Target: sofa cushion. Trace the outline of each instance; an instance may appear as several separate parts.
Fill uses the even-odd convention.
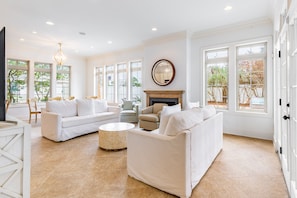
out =
[[[154,114],[158,114],[163,108],[163,106],[168,106],[168,104],[164,103],[154,103],[153,106],[153,112]]]
[[[159,122],[160,120],[158,116],[159,115],[153,114],[143,114],[139,115],[139,120],[147,121],[154,122]]]
[[[208,105],[204,107],[201,109],[201,110],[203,114],[203,119],[205,120],[216,114],[216,110],[214,106]]]
[[[105,120],[114,119],[112,118],[116,118],[119,116],[115,113],[111,112],[102,112],[102,113],[90,115],[81,116],[67,117],[62,119],[62,127],[64,128],[68,127],[81,126],[87,124],[93,124],[97,122],[101,122]]]
[[[46,111],[52,112],[54,113],[61,114],[62,117],[68,117],[77,116],[77,105],[75,100],[68,101],[68,100],[66,101],[47,101],[46,104]]]
[[[165,134],[165,130],[169,119],[170,117],[173,113],[181,111],[181,105],[179,104],[171,106],[164,106],[161,112],[160,117],[159,133],[161,134]]]
[[[96,99],[94,100],[95,112],[96,113],[106,112],[108,109],[108,105],[106,100],[102,100]]]
[[[77,106],[78,116],[93,115],[94,113],[94,103],[92,99],[77,99]]]
[[[122,105],[123,110],[132,110],[133,108],[133,102],[131,101],[125,100],[123,103],[123,107]]]
[[[193,109],[177,112],[171,115],[168,121],[168,123],[165,130],[165,134],[169,136],[174,136],[185,130],[189,129],[202,122],[203,122],[203,114],[200,109],[196,108],[193,108]]]

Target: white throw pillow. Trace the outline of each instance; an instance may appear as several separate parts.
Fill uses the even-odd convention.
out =
[[[216,114],[216,110],[214,106],[209,105],[207,106],[206,106],[201,109],[203,113],[203,119],[205,120]]]
[[[198,100],[197,102],[187,102],[185,109],[186,110],[188,110],[194,108],[199,108],[200,104]]]
[[[170,115],[176,112],[182,111],[181,110],[181,105],[179,104],[171,106],[163,106],[163,108],[160,115],[160,119],[159,132],[161,134],[165,134],[165,130],[169,119]]]
[[[53,113],[61,114],[62,117],[68,117],[77,116],[77,108],[76,101],[74,100],[70,101],[47,101],[46,104],[46,110],[50,112],[55,112]]]
[[[107,101],[105,100],[100,100],[96,99],[95,101],[94,99],[95,113],[107,112],[108,106]]]
[[[190,110],[187,110],[175,113],[174,114],[170,116],[165,132],[166,135],[170,136],[174,136],[185,130],[189,129],[202,122],[203,122],[203,114],[200,109],[196,108],[194,108]]]
[[[95,114],[94,113],[94,103],[92,99],[77,99],[77,104],[78,116],[91,115]]]

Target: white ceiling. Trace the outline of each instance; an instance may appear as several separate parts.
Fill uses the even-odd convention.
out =
[[[256,19],[268,18],[272,19],[274,1],[270,0],[82,0],[0,0],[0,28],[6,26],[6,40],[8,44],[19,45],[28,45],[32,47],[40,48],[57,49],[59,41],[63,43],[62,48],[65,53],[74,53],[81,56],[90,56],[107,52],[133,47],[141,44],[143,41],[176,32],[185,31],[200,31],[208,29]],[[228,5],[233,7],[232,11],[226,12],[223,8]],[[56,24],[52,26],[47,25],[45,21],[51,21]],[[159,29],[155,32],[151,31],[152,26]],[[86,35],[78,34],[83,31]],[[106,43],[111,40],[112,44]],[[31,32],[36,30],[37,34]],[[21,37],[25,40],[20,41]]]

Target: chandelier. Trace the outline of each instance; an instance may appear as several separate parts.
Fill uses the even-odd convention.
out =
[[[63,64],[66,59],[66,57],[62,51],[61,47],[62,45],[62,43],[58,43],[59,47],[59,49],[55,55],[54,58],[55,62],[56,60],[57,65],[63,65]]]

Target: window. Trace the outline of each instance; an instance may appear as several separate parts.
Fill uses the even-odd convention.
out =
[[[238,98],[237,102],[237,106],[238,110],[243,110],[264,111],[265,107],[265,80],[266,56],[267,52],[266,47],[266,43],[259,43],[253,44],[239,46],[236,48],[237,66],[237,86],[238,84],[237,92]]]
[[[130,95],[131,100],[135,101],[135,102],[139,103],[141,102],[142,86],[141,81],[142,83],[142,72],[141,74],[142,62],[140,61],[130,62],[130,75],[131,79],[130,88]]]
[[[128,75],[127,68],[127,64],[118,64],[117,67],[117,102],[123,101],[121,100],[123,99],[127,99],[128,87],[128,78],[127,73]]]
[[[206,74],[206,82],[207,86],[206,89],[207,103],[213,105],[217,108],[223,109],[227,109],[228,107],[228,64],[229,60],[228,56],[228,49],[224,48],[226,49],[207,50],[205,54]]]
[[[71,94],[70,92],[70,88],[71,72],[71,68],[72,67],[63,65],[59,66],[58,64],[57,68],[56,81],[56,92],[57,96],[61,96],[63,98],[69,98]]]
[[[12,103],[26,103],[28,91],[27,89],[28,87],[28,77],[29,65],[29,61],[17,60],[8,59],[7,64],[7,99]]]
[[[45,63],[35,63],[34,66],[34,88],[35,92],[34,93],[34,97],[38,99],[38,101],[47,101],[50,96],[51,84],[51,64]]]
[[[96,83],[97,91],[97,95],[99,98],[103,98],[104,96],[103,92],[104,88],[103,90],[104,84],[104,68],[102,67],[97,67],[95,68],[96,76]]]
[[[266,77],[267,69],[267,47],[268,41],[254,41],[256,42],[230,44],[229,47],[212,49],[208,49],[204,51],[205,71],[205,91],[206,104],[214,105],[217,109],[230,109],[242,112],[267,112],[267,75]]]
[[[112,65],[108,66],[106,66],[106,87],[105,85],[106,91],[106,100],[110,102],[114,102],[115,100],[115,75],[114,66]]]
[[[134,61],[130,62],[121,63],[114,65],[110,65],[102,67],[96,67],[95,70],[96,76],[95,83],[97,95],[98,96],[105,99],[109,102],[114,102],[121,103],[123,99],[132,100],[138,103],[141,103],[142,87],[142,70],[141,72],[142,62],[140,61]]]

